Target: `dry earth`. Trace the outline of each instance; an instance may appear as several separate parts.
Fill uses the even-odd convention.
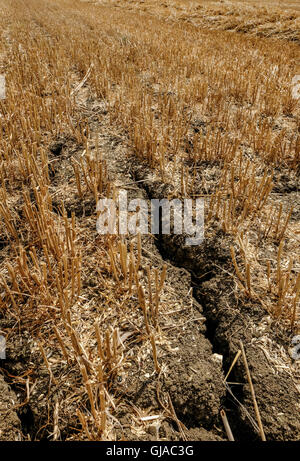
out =
[[[138,237],[126,236],[121,242],[140,262],[131,291],[127,273],[122,272],[122,262],[116,256],[117,280],[109,257],[111,245],[118,255],[120,241],[117,236],[107,239],[96,232],[96,201],[91,191],[79,194],[73,168],[89,155],[107,169],[106,193],[115,197],[119,190],[127,190],[129,198],[153,199],[178,196],[178,184],[163,179],[158,170],[138,155],[129,131],[112,113],[110,100],[98,94],[83,68],[71,64],[67,62],[71,85],[75,95],[72,116],[73,126],[83,120],[87,143],[68,128],[47,132],[40,142],[39,162],[43,148],[47,153],[48,189],[51,200],[51,217],[63,234],[64,224],[76,218],[76,244],[82,251],[81,294],[63,310],[58,294],[59,282],[54,288],[51,304],[45,306],[34,291],[36,301],[30,301],[30,292],[18,297],[18,314],[3,282],[1,289],[0,333],[7,338],[6,360],[0,361],[0,440],[227,440],[220,413],[221,409],[225,410],[236,440],[249,441],[259,440],[259,432],[244,363],[239,359],[225,383],[225,377],[237,352],[243,343],[267,440],[300,440],[299,400],[300,384],[299,360],[292,360],[290,354],[291,339],[299,330],[290,327],[288,309],[277,317],[262,296],[246,295],[240,287],[234,270],[230,248],[237,245],[235,235],[224,230],[217,220],[205,229],[205,242],[197,247],[185,247],[185,235],[141,236],[141,252]],[[207,27],[270,37],[270,43],[276,35],[296,48],[299,40],[299,8],[291,2],[280,3],[280,18],[273,21],[245,28],[241,26],[247,13],[262,17],[254,2],[204,2],[205,15],[199,15],[199,2],[170,2],[160,3],[146,0],[142,2],[89,2],[86,6],[93,13],[99,8],[126,9],[129,14],[156,15],[161,22],[189,23],[189,27]],[[292,169],[287,162],[274,166],[274,186],[269,198],[272,204],[283,204],[285,211],[293,200],[286,254],[295,256],[295,277],[298,272],[300,203],[299,198],[299,165]],[[23,187],[27,187],[30,201],[38,207],[34,184],[17,179],[7,186],[16,227],[26,251],[33,248],[38,237],[25,222]],[[221,175],[220,164],[204,160],[198,162],[199,174],[195,195],[212,193]],[[5,281],[9,274],[7,263],[17,254],[18,244],[2,230],[0,258]],[[36,4],[33,0],[26,19],[37,35],[55,40],[50,16],[48,31],[39,18]],[[105,411],[96,405],[99,418],[106,412],[105,429],[99,432],[82,366],[89,373],[94,399],[105,400]],[[299,116],[293,113],[276,119],[277,129],[290,136],[299,129]],[[279,242],[261,239],[257,257],[260,262],[261,254],[275,262]],[[95,323],[100,326],[103,342],[107,348],[103,368],[104,378],[99,375]],[[153,357],[154,351],[139,298],[139,285],[143,288],[148,307],[148,317],[157,352],[158,370]],[[193,114],[188,137],[206,128],[215,121]],[[156,317],[152,315],[158,279],[165,272],[165,280],[159,294],[159,309]],[[1,48],[3,66],[6,66],[5,48],[10,46],[11,25],[7,25]],[[109,369],[106,332],[112,335],[110,346],[116,353],[114,367]],[[79,22],[82,5],[72,7],[66,2],[72,20]],[[228,28],[227,11],[232,9],[239,22]],[[64,339],[67,358],[63,352],[55,328]],[[37,259],[43,260],[42,246],[36,243]],[[255,158],[246,144],[244,151],[255,164]],[[264,178],[264,171],[257,168],[257,180]],[[268,1],[265,8],[267,16],[274,3]],[[92,27],[83,15],[82,28]],[[70,325],[79,341],[68,335]],[[243,265],[243,256],[239,255],[236,262]],[[53,271],[60,263],[53,260]],[[62,20],[69,21],[69,13]],[[217,12],[217,4],[223,7]]]

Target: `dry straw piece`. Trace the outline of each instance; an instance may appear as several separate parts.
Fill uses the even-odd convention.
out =
[[[263,427],[259,410],[252,381],[247,360],[243,343],[240,340],[240,344],[242,356],[245,368],[248,381],[249,384],[252,397],[257,421],[262,441],[266,441],[266,439]]]

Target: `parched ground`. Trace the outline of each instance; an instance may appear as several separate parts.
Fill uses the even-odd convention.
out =
[[[270,0],[259,10],[255,2],[131,2],[29,1],[25,11],[22,1],[0,1],[0,72],[6,75],[7,89],[6,100],[0,101],[1,151],[0,334],[6,338],[6,359],[0,361],[0,440],[228,440],[220,412],[225,411],[235,439],[256,441],[261,437],[245,366],[240,355],[227,377],[236,355],[244,346],[266,440],[298,440],[300,433],[299,403],[300,381],[299,359],[292,358],[297,346],[291,342],[299,333],[299,240],[300,236],[299,165],[299,102],[291,95],[291,82],[299,70],[299,8],[291,2],[274,6]],[[205,240],[200,246],[187,247],[184,235],[98,235],[96,201],[104,197],[117,198],[119,190],[126,190],[130,199],[203,197],[205,201]]]

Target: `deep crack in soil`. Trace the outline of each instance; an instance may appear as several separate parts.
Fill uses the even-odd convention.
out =
[[[199,247],[185,246],[185,235],[167,235],[159,234],[155,241],[162,257],[176,266],[185,268],[191,275],[194,298],[202,307],[206,322],[206,336],[212,345],[213,351],[223,356],[223,369],[226,373],[240,347],[240,340],[244,344],[265,432],[268,440],[298,440],[300,433],[299,412],[297,408],[298,392],[289,374],[275,370],[271,363],[260,339],[259,327],[264,324],[266,313],[262,306],[248,299],[240,299],[234,295],[234,281],[232,275],[232,263],[230,252],[231,238],[218,228],[209,234]],[[230,373],[230,381],[238,384],[228,386],[228,393],[222,404],[228,411],[229,418],[236,440],[256,440],[260,437],[255,429],[256,424],[251,395],[243,363],[239,361]],[[130,166],[134,180],[143,185],[149,199],[162,199],[169,196],[170,186],[152,180],[149,168],[142,164],[137,164],[136,159],[131,159]],[[267,330],[268,341],[289,344],[289,334],[277,332],[278,324]]]
[[[218,433],[225,437],[220,420],[219,414],[225,395],[224,376],[219,358],[213,353],[212,346],[207,337],[202,307],[191,295],[192,282],[190,274],[185,270],[168,262],[168,278],[174,290],[174,305],[181,298],[188,298],[191,304],[191,311],[187,314],[183,311],[172,314],[172,321],[175,325],[186,318],[184,329],[180,331],[172,326],[167,336],[171,343],[166,347],[160,344],[160,356],[163,364],[168,370],[165,376],[162,376],[160,384],[162,392],[167,392],[170,396],[177,415],[186,428],[186,437],[191,440],[195,437],[199,440],[220,440]],[[132,382],[129,378],[126,389],[126,400],[146,409],[149,405],[155,407],[159,404],[157,396],[158,392],[158,382],[156,377],[151,377],[145,381],[138,382],[143,373],[143,366],[141,370],[132,370]],[[110,173],[117,187],[121,188],[126,184],[131,184],[128,194],[129,198],[137,198],[148,199],[144,189],[138,186],[131,175],[126,156],[110,149],[106,153]],[[152,236],[142,237],[142,253],[147,257],[150,264],[154,261],[161,266],[165,262]],[[150,364],[146,364],[145,371]]]
[[[128,403],[144,408],[162,408],[158,398],[158,383],[163,396],[169,394],[178,417],[185,426],[185,437],[189,440],[225,440],[226,436],[219,415],[221,408],[225,409],[236,440],[258,440],[258,436],[250,391],[242,362],[236,364],[228,380],[236,384],[224,385],[224,378],[238,349],[240,340],[244,343],[265,431],[268,440],[294,440],[299,438],[300,426],[297,409],[294,404],[298,399],[298,394],[288,373],[275,371],[268,359],[257,334],[258,326],[264,321],[266,313],[260,305],[234,296],[230,249],[231,240],[220,230],[215,230],[207,236],[203,244],[197,247],[185,247],[184,242],[185,236],[159,234],[157,238],[142,237],[143,253],[150,263],[154,261],[160,266],[167,261],[169,279],[174,289],[174,301],[185,296],[192,300],[191,311],[187,313],[185,331],[170,328],[168,346],[160,345],[160,359],[169,371],[159,382],[153,374],[149,373],[153,368],[152,361],[147,359],[141,368],[132,367],[123,386],[116,382],[117,395],[123,395]],[[168,197],[170,186],[152,180],[150,168],[127,156],[128,150],[126,138],[118,135],[117,143],[106,121],[95,122],[94,115],[89,125],[92,139],[96,134],[109,164],[109,173],[117,188],[123,188],[125,184],[131,184],[128,192],[129,198],[158,199]],[[39,392],[45,395],[42,399],[31,401],[16,411],[10,412],[11,425],[16,428],[15,434],[22,432],[23,438],[42,439],[47,436],[41,428],[46,424],[50,404],[46,402],[49,379],[46,375],[39,383]],[[54,139],[50,147],[50,155],[57,166],[53,168],[53,187],[71,176],[70,158],[80,154],[80,148],[73,139]],[[53,202],[54,210],[61,215],[60,205],[63,201],[68,215],[74,210],[79,218],[84,219],[96,205],[93,201],[78,201],[74,196],[65,201],[64,193]],[[6,370],[20,375],[29,360],[35,363],[41,359],[24,357],[14,358],[5,365]],[[128,427],[127,407],[118,409],[117,416],[124,427],[119,436],[131,440],[137,439]],[[181,436],[175,423],[171,420],[162,424],[160,436],[177,441]],[[74,421],[68,423],[62,430],[63,437],[68,437],[76,425]],[[172,320],[176,323],[185,318],[185,311],[174,313]],[[275,330],[268,330],[270,341],[278,340]],[[156,436],[150,433],[143,440],[155,440]],[[11,435],[6,426],[5,438],[9,439]],[[21,392],[19,399],[24,401],[25,393]],[[145,374],[148,379],[140,379]]]
[[[230,249],[231,240],[220,230],[214,230],[199,247],[185,247],[184,242],[185,236],[159,234],[157,238],[142,237],[143,253],[150,263],[154,260],[160,267],[165,261],[168,266],[168,276],[174,289],[174,299],[188,297],[192,302],[191,311],[187,314],[185,332],[170,328],[168,346],[160,345],[160,359],[169,371],[159,382],[162,395],[169,393],[177,415],[185,427],[185,437],[189,440],[221,440],[226,438],[219,415],[221,408],[225,409],[236,440],[258,440],[252,400],[242,361],[236,364],[230,376],[230,382],[236,383],[225,386],[224,378],[239,347],[239,340],[244,343],[266,435],[268,440],[297,440],[300,434],[300,426],[297,409],[294,403],[298,401],[298,393],[289,375],[283,371],[278,373],[272,366],[257,334],[258,328],[264,321],[266,313],[261,306],[245,299],[239,299],[234,296]],[[101,124],[94,121],[90,123],[91,137],[100,135],[99,144],[104,150],[106,159],[109,163],[109,173],[116,186],[122,188],[130,182],[129,198],[159,199],[168,197],[170,186],[152,180],[150,168],[125,155],[128,150],[126,137],[118,137],[118,143],[104,119]],[[46,422],[49,409],[46,403],[49,380],[46,375],[39,383],[39,394],[46,393],[42,399],[29,402],[18,410],[10,410],[11,402],[15,402],[18,386],[12,385],[13,391],[7,390],[8,400],[6,404],[9,417],[5,429],[4,439],[11,439],[11,431],[19,438],[42,439],[47,437],[42,429]],[[148,371],[153,369],[153,363],[147,359],[140,369],[133,366],[123,388],[117,383],[116,393],[125,397],[127,403],[136,405],[142,408],[161,408],[158,396],[158,379]],[[65,178],[61,163],[67,163],[80,149],[72,139],[55,139],[49,151],[57,160],[57,174],[53,174],[53,182],[61,181]],[[28,356],[29,340],[19,359],[12,354],[3,368],[7,371],[19,376],[26,368],[26,362],[38,363],[40,358]],[[120,408],[117,415],[123,426],[119,436],[131,441],[137,438],[128,428],[128,418],[126,408]],[[181,436],[173,420],[162,424],[160,436],[177,441]],[[77,216],[84,220],[86,203],[81,203],[76,209],[76,197],[65,204],[68,215],[75,209]],[[68,423],[62,430],[63,437],[68,437],[77,424],[73,421]],[[268,334],[270,341],[282,341],[274,329],[269,329]],[[176,323],[185,318],[185,312],[174,313],[172,320]],[[59,214],[63,196],[52,205]],[[143,440],[155,440],[156,436],[150,433]],[[95,203],[88,200],[88,209],[95,207]],[[25,392],[20,392],[19,401],[24,401]],[[1,385],[9,387],[2,378]],[[141,379],[141,375],[147,375],[148,379]],[[284,334],[283,341],[288,341]]]
[[[123,383],[115,382],[115,394],[123,397],[127,405],[134,405],[146,409],[151,406],[159,411],[166,403],[166,395],[169,394],[177,416],[184,425],[184,435],[189,440],[220,440],[226,438],[220,417],[220,409],[225,408],[236,440],[258,440],[252,400],[243,364],[240,360],[235,366],[228,381],[235,383],[225,386],[224,378],[240,346],[239,340],[244,344],[266,435],[268,440],[297,440],[300,435],[299,412],[297,408],[298,394],[292,379],[288,373],[275,367],[270,354],[277,343],[286,345],[289,341],[287,333],[280,333],[278,325],[268,324],[264,330],[267,314],[260,304],[235,295],[230,248],[231,240],[224,232],[213,227],[207,235],[203,244],[197,247],[186,247],[184,243],[185,236],[161,235],[156,238],[148,236],[142,238],[142,249],[145,262],[161,267],[166,263],[168,284],[172,286],[175,309],[170,305],[172,320],[164,329],[168,342],[159,344],[159,359],[167,371],[158,377],[153,372],[152,358],[147,357],[142,364],[133,364]],[[24,336],[19,346],[14,339],[4,367],[4,375],[0,377],[0,386],[7,398],[1,401],[8,416],[0,437],[9,440],[16,438],[45,439],[49,410],[53,411],[55,400],[52,392],[49,398],[49,375],[36,372],[37,388],[27,403],[24,388],[24,379],[9,388],[10,376],[21,376],[29,367],[38,369],[42,357],[31,354],[31,339]],[[128,156],[127,138],[123,133],[115,135],[105,112],[100,108],[98,120],[90,106],[96,101],[86,97],[86,85],[81,90],[82,99],[91,113],[88,121],[91,140],[98,136],[99,147],[104,150],[104,157],[108,161],[110,178],[117,188],[126,188],[129,183],[128,198],[160,199],[168,197],[171,186],[153,180],[149,167]],[[68,183],[73,174],[71,159],[81,155],[83,147],[67,136],[54,139],[49,149],[51,188]],[[72,197],[62,189],[53,199],[53,209],[60,217],[62,201],[69,218],[73,210],[78,219],[83,220],[95,212],[95,201],[90,198],[82,200],[75,193]],[[160,437],[178,441],[182,436],[174,418],[166,418],[160,430]],[[132,441],[137,436],[130,430],[126,405],[118,409],[116,415],[122,426],[119,436]],[[61,428],[62,439],[69,437],[79,423],[70,418]],[[157,434],[150,432],[141,439],[156,440]],[[142,339],[137,338],[132,350],[136,352]],[[5,321],[1,319],[1,328],[6,328]]]

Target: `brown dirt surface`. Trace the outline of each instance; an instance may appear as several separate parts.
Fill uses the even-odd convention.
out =
[[[228,440],[220,412],[224,409],[236,441],[256,441],[261,439],[246,370],[241,356],[226,377],[236,355],[244,347],[265,435],[269,441],[294,441],[300,438],[300,362],[291,356],[291,341],[299,331],[299,108],[290,97],[287,87],[296,70],[299,15],[297,5],[287,0],[282,8],[269,1],[260,9],[256,1],[207,1],[190,5],[184,0],[169,1],[54,2],[52,6],[32,0],[25,13],[0,1],[0,20],[5,27],[0,44],[0,66],[10,77],[8,100],[1,103],[0,215],[0,334],[6,336],[6,360],[0,359],[0,440],[213,441]],[[98,198],[116,198],[119,190],[127,190],[128,199],[142,199],[149,205],[151,199],[203,197],[205,205],[205,238],[201,246],[185,246],[186,235],[100,235],[96,230]],[[249,73],[252,86],[239,77]],[[234,64],[230,49],[237,55]],[[267,77],[260,71],[264,64]]]
[[[184,236],[160,236],[159,247],[162,254],[174,264],[187,269],[192,275],[195,297],[202,306],[208,329],[207,336],[211,342],[215,351],[224,356],[224,367],[229,369],[231,362],[240,347],[240,340],[247,346],[247,357],[253,381],[267,439],[272,440],[298,440],[300,435],[299,408],[298,400],[299,390],[297,386],[299,375],[298,365],[294,362],[294,370],[291,374],[288,352],[291,339],[289,332],[278,329],[279,325],[268,317],[263,307],[250,299],[240,299],[235,296],[234,283],[231,275],[232,267],[230,248],[233,242],[221,231],[210,230],[211,236],[207,236],[202,245],[195,247],[185,247]],[[250,410],[251,416],[245,409],[251,408],[251,395],[244,367],[241,362],[231,375],[230,380],[239,384],[234,388],[241,400],[233,403],[232,412],[237,404],[239,419],[238,423],[232,421],[233,428],[239,431],[242,438],[249,439],[249,432],[253,431],[254,411]],[[168,194],[166,187],[148,180],[145,184],[149,197],[162,198]],[[150,178],[147,169],[134,163],[135,179]]]
[[[21,425],[20,420],[15,409],[17,405],[17,398],[15,394],[9,387],[5,381],[2,375],[0,375],[0,391],[1,395],[0,404],[0,412],[1,416],[0,425],[0,441],[17,441],[21,440]]]

